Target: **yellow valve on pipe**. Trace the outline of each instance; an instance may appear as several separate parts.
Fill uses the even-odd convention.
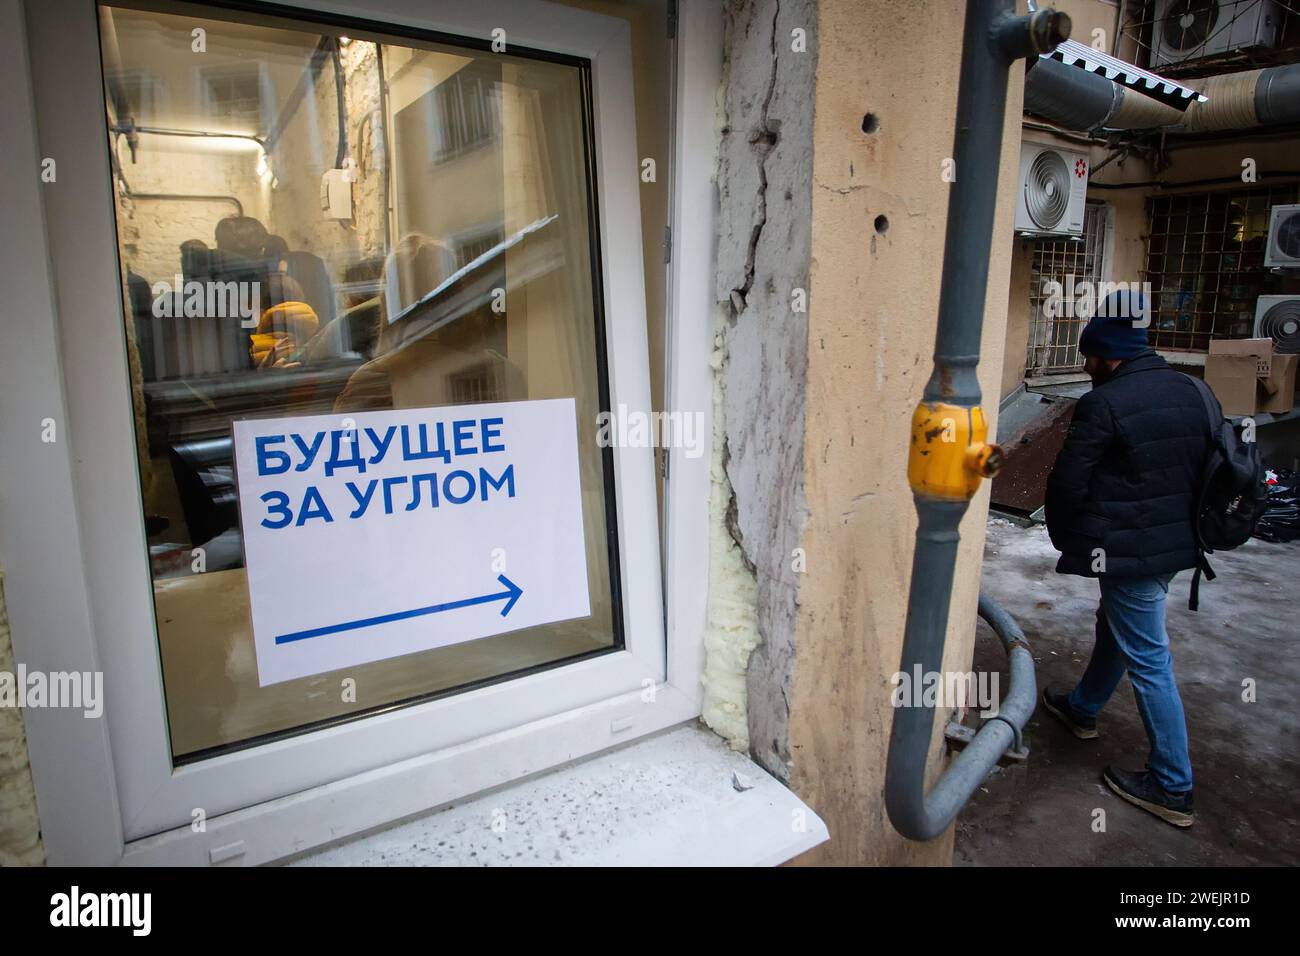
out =
[[[1002,450],[997,444],[986,441],[988,429],[983,407],[921,402],[913,415],[908,465],[908,481],[916,495],[945,500],[969,500],[977,492],[982,478],[995,476],[1003,464]]]

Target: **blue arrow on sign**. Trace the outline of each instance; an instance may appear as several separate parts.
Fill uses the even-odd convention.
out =
[[[508,614],[524,591],[503,574],[496,579],[507,589],[501,592],[399,612],[281,635],[275,638],[275,644],[280,645],[339,632],[365,628],[421,616],[502,600],[506,602],[500,613],[503,618]]]

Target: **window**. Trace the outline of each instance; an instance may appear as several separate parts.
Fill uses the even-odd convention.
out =
[[[110,116],[120,257],[125,270],[141,487],[172,756],[176,764],[624,646],[610,449],[597,446],[595,428],[578,427],[577,456],[582,544],[580,587],[590,613],[405,653],[402,641],[381,658],[275,680],[257,624],[259,603],[296,603],[302,622],[318,620],[313,606],[354,588],[358,601],[399,571],[358,564],[340,578],[335,571],[347,523],[332,523],[291,574],[251,566],[250,523],[272,526],[235,479],[235,423],[316,417],[316,442],[297,447],[294,469],[324,461],[342,421],[378,411],[552,399],[573,400],[577,423],[593,422],[609,404],[591,215],[589,66],[579,60],[529,57],[260,17],[205,18],[112,4],[101,14],[118,42],[104,50],[127,75],[152,74],[167,97],[113,99],[142,115]],[[372,478],[348,485],[354,517],[372,507],[427,525],[426,546],[407,559],[423,562],[429,605],[468,562],[489,582],[510,561],[486,524],[482,540],[440,545],[449,523],[418,503],[413,477],[404,497]],[[207,34],[202,97],[185,99],[186,65],[174,56],[198,26]],[[393,431],[357,429],[376,459],[396,447]],[[426,505],[446,508],[466,493],[428,484]],[[361,639],[378,645],[397,622],[378,614]],[[496,471],[477,475],[483,494],[515,486]],[[229,191],[234,202],[195,204],[187,195]],[[149,129],[132,149],[115,130],[134,124]],[[136,194],[156,197],[144,216]],[[222,136],[242,126],[248,138]]]
[[[209,123],[221,122],[226,130],[245,130],[252,133],[264,131],[262,84],[262,71],[256,66],[228,66],[205,70],[201,73],[203,88],[204,114]]]
[[[121,71],[110,74],[107,78],[109,86],[122,100],[115,106],[119,111],[138,116],[149,115],[156,115],[160,108],[161,85],[157,77],[138,71]]]
[[[70,668],[104,671],[105,721],[69,721],[53,710],[30,714],[29,737],[51,862],[262,863],[500,785],[699,716],[710,456],[684,457],[663,489],[667,574],[662,573],[653,448],[632,445],[597,446],[602,481],[587,480],[595,407],[651,409],[651,372],[663,326],[648,323],[669,268],[656,250],[671,200],[667,188],[639,184],[640,156],[674,156],[671,210],[681,223],[672,266],[674,314],[710,308],[712,93],[720,81],[721,17],[703,6],[692,14],[674,112],[662,20],[595,14],[581,4],[509,0],[510,53],[524,96],[502,100],[502,139],[519,125],[577,72],[582,151],[564,151],[561,133],[574,114],[548,112],[544,160],[564,175],[534,183],[547,201],[468,211],[456,204],[496,194],[489,171],[479,187],[445,191],[447,209],[428,208],[414,188],[404,190],[393,103],[341,128],[333,49],[339,50],[344,107],[352,84],[345,49],[355,41],[374,44],[384,66],[353,75],[394,77],[412,50],[485,60],[504,8],[496,3],[431,5],[423,0],[353,0],[346,16],[315,12],[313,0],[288,0],[263,19],[246,3],[186,5],[139,0],[95,8],[75,0],[47,0],[26,10],[35,117],[17,116],[16,137],[32,155],[59,156],[59,190],[17,184],[27,208],[45,208],[14,226],[48,273],[33,272],[33,338],[23,341],[26,376],[0,381],[4,405],[27,402],[34,383],[52,383],[42,408],[65,409],[59,452],[15,463],[27,486],[50,489],[49,506],[1,515],[5,539],[37,558],[12,569],[16,648],[31,634]],[[251,336],[205,306],[186,316],[153,316],[155,289],[145,280],[147,332],[138,330],[127,266],[202,267],[202,249],[146,227],[153,218],[189,222],[207,250],[248,239],[246,224],[218,242],[214,223],[245,216],[281,228],[261,205],[267,196],[316,213],[263,246],[256,275],[291,271],[294,252],[343,241],[384,250],[375,256],[320,256],[330,285],[301,282],[304,306],[334,301],[335,315],[378,298],[382,322],[334,322],[326,347],[336,371],[364,367],[388,342],[460,333],[485,347],[439,353],[444,403],[347,412],[347,416],[441,414],[489,395],[519,396],[520,335],[556,392],[510,400],[512,406],[563,400],[589,404],[574,415],[582,531],[588,582],[607,589],[621,623],[594,652],[567,656],[543,633],[540,663],[374,706],[369,692],[395,690],[368,669],[358,708],[314,723],[294,723],[293,709],[322,703],[305,695],[271,716],[283,729],[188,753],[177,746],[170,712],[212,681],[226,689],[220,704],[236,723],[275,685],[230,678],[251,665],[238,602],[199,601],[191,650],[207,663],[199,673],[164,665],[156,592],[212,573],[195,571],[193,550],[161,561],[158,534],[191,533],[185,507],[144,487],[156,444],[212,418],[244,427],[283,420],[284,401],[259,404],[256,391],[278,376],[303,403],[331,386],[327,368],[285,364],[253,367]],[[308,43],[305,67],[265,77],[266,132],[187,136],[140,132],[132,165],[129,135],[113,114],[105,140],[105,87],[117,69],[100,52],[125,9],[147,23],[178,15],[247,36],[273,30],[271,49]],[[671,407],[709,409],[711,331],[689,318],[667,342]],[[197,66],[188,30],[148,49],[166,61],[157,112],[203,109]],[[218,500],[239,488],[238,464],[218,444],[192,448],[189,464],[214,504],[192,522],[201,537],[229,520]],[[490,339],[494,322],[473,306],[479,292],[505,288],[506,352]],[[499,225],[501,248],[464,274],[458,244]],[[438,167],[448,176],[505,165],[493,144]],[[372,191],[388,190],[389,229],[362,230]],[[176,171],[221,173],[220,180],[167,177],[167,163],[188,152],[208,152],[210,167],[186,157]],[[583,260],[569,259],[565,237],[581,217],[590,238]],[[453,220],[448,232],[403,246],[413,223]],[[633,85],[633,49],[649,50],[652,74],[649,83]],[[301,100],[302,129],[275,123],[288,97]],[[21,30],[0,37],[13,63],[25,42]],[[292,164],[275,155],[279,137],[297,137]],[[567,344],[592,340],[589,364],[577,361]],[[604,612],[594,600],[590,612],[545,624],[579,624]],[[201,641],[229,634],[229,652],[213,654]],[[518,281],[523,262],[527,302],[497,280]],[[233,380],[251,385],[214,397],[214,383]],[[268,331],[293,339],[304,326],[287,322]],[[605,539],[597,540],[587,514],[604,515]],[[339,694],[338,673],[318,688],[323,698]],[[191,828],[196,807],[207,816],[206,833]],[[160,343],[151,365],[140,343]],[[381,153],[394,158],[382,171],[370,164]],[[529,229],[511,228],[510,215],[525,216]],[[594,373],[596,400],[582,384]]]
[[[423,126],[427,136],[429,161],[433,165],[443,163],[496,140],[500,129],[499,102],[500,81],[498,69],[491,64],[474,63],[452,74],[405,108],[398,116],[399,125]]]
[[[488,253],[505,240],[499,227],[494,227],[489,229],[470,233],[454,241],[454,248],[457,267],[462,268],[468,266],[471,262]]]
[[[1270,272],[1263,266],[1271,206],[1297,202],[1300,186],[1288,184],[1218,192],[1151,196],[1147,205],[1150,227],[1147,249],[1147,278],[1151,281],[1153,309],[1149,338],[1155,349],[1207,352],[1211,338],[1246,338],[1252,336],[1257,300],[1261,294],[1281,294],[1300,290],[1295,281]]]
[[[1075,371],[1082,369],[1082,357],[1078,352],[1078,341],[1083,326],[1089,317],[1072,308],[1050,315],[1046,305],[1050,296],[1047,284],[1057,282],[1067,299],[1073,299],[1072,288],[1089,282],[1093,288],[1107,277],[1104,260],[1110,226],[1107,206],[1101,203],[1089,203],[1085,208],[1083,232],[1081,236],[1039,240],[1033,243],[1029,302],[1030,316],[1030,333],[1026,363],[1026,375],[1037,375]]]

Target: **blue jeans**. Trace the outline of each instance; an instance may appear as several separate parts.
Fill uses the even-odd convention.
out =
[[[1174,676],[1165,623],[1165,603],[1171,574],[1150,577],[1118,579],[1103,575],[1099,578],[1101,598],[1097,613],[1095,646],[1082,679],[1070,695],[1069,705],[1076,713],[1095,718],[1113,694],[1126,670],[1129,674],[1137,704],[1151,747],[1147,766],[1164,790],[1179,793],[1192,789],[1192,776],[1184,711]]]

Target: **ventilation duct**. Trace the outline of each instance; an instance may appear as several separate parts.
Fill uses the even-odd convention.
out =
[[[1240,129],[1300,122],[1300,63],[1198,79],[1191,82],[1207,99],[1191,103],[1184,113],[1126,88],[1096,73],[1086,72],[1053,59],[1039,59],[1027,75],[1024,108],[1067,129],[1082,131],[1160,128],[1178,134]]]

